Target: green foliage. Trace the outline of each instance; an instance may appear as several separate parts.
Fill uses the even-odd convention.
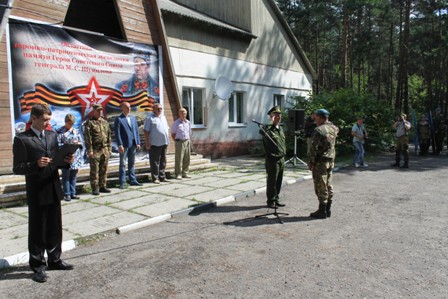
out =
[[[448,1],[426,1],[352,0],[337,1],[323,0],[275,0],[300,43],[314,69],[318,74],[318,80],[314,84],[314,95],[324,90],[337,94],[341,88],[349,87],[361,95],[358,104],[364,105],[362,94],[374,94],[381,105],[398,111],[413,111],[423,112],[438,107],[442,108],[443,114],[448,115],[448,101],[447,97],[448,83],[447,75],[448,61]],[[364,112],[368,114],[369,104],[352,113]],[[330,104],[323,100],[322,105]]]
[[[429,110],[433,108],[428,105],[427,98],[428,98],[426,88],[425,90],[424,82],[423,78],[417,75],[413,75],[408,78],[409,86],[409,99],[412,108],[420,113],[424,113]]]
[[[324,108],[330,112],[330,120],[340,129],[337,147],[338,153],[344,155],[348,153],[353,152],[351,130],[358,116],[364,117],[364,123],[369,134],[369,138],[366,147],[369,150],[379,150],[387,148],[392,144],[394,140],[393,131],[391,127],[395,115],[388,104],[377,100],[375,96],[371,94],[358,95],[349,89],[342,89],[331,93],[323,92],[321,94],[312,96],[308,99],[301,96],[292,98],[290,102],[295,109],[304,109],[307,116],[308,115],[320,108]],[[306,153],[306,147],[300,146],[300,152],[303,153],[304,147]],[[307,144],[301,136],[301,143]]]

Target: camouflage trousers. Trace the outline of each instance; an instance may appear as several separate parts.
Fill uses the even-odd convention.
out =
[[[107,174],[109,155],[101,151],[95,151],[93,156],[90,160],[90,182],[92,190],[98,189],[98,187],[102,188],[106,188],[107,178]]]
[[[332,175],[334,167],[334,161],[329,161],[325,162],[324,161],[320,162],[317,162],[314,166],[312,173],[315,191],[318,198],[320,204],[326,204],[330,200],[331,200],[333,196]]]

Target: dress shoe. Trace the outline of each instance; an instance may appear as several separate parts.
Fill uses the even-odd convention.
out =
[[[61,260],[57,261],[59,262],[53,263],[48,263],[48,269],[51,270],[73,270],[74,266],[65,262]]]
[[[99,190],[99,192],[104,193],[111,193],[111,190],[106,188],[107,187],[101,187]]]
[[[192,177],[186,174],[181,176],[183,177],[181,178],[190,178]]]
[[[72,194],[71,199],[76,199],[76,200],[80,199],[80,197],[75,195],[73,195]]]
[[[167,180],[169,179],[164,178],[160,179],[160,182],[167,182],[167,183],[171,181]]]
[[[181,175],[177,175],[176,178],[178,180],[182,180],[182,176]]]
[[[156,179],[152,182],[155,184],[160,184],[160,180]]]
[[[277,202],[276,205],[278,207],[284,207],[285,205],[285,204]]]
[[[69,196],[64,196],[64,200],[67,202],[70,202],[71,201],[71,197]]]
[[[133,186],[143,186],[143,184],[137,181],[133,182],[131,182],[130,185]]]
[[[46,282],[48,277],[45,272],[44,270],[40,270],[40,271],[35,272],[32,279],[37,282],[42,283]]]

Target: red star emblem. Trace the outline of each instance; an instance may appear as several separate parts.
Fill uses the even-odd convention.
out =
[[[83,119],[90,115],[93,110],[93,105],[98,104],[102,105],[103,109],[103,114],[106,118],[106,111],[105,107],[114,94],[110,91],[101,88],[97,81],[95,77],[92,77],[89,82],[88,85],[83,88],[78,88],[74,91],[74,95],[78,98],[81,104]]]

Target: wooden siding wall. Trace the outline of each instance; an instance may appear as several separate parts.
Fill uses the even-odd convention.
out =
[[[208,15],[214,17],[232,25],[239,28],[243,29],[247,31],[251,31],[251,0],[174,0],[174,1],[199,11],[204,12]]]
[[[119,8],[123,24],[128,40],[132,42],[136,42],[160,45],[162,38],[159,34],[153,12],[151,2],[156,0],[117,0],[117,4]],[[2,128],[0,131],[0,174],[7,174],[12,173],[12,146],[11,115],[8,70],[7,55],[6,34],[4,34],[0,42],[0,123]],[[13,7],[10,16],[20,17],[40,21],[51,23],[62,24],[68,8],[70,0],[14,0]],[[167,62],[167,54],[163,52],[164,86],[163,90],[164,96],[165,114],[169,123],[172,123],[177,116],[178,105],[175,95],[175,90],[172,86],[172,81],[167,70],[168,66]],[[174,147],[172,144],[169,148],[170,152],[174,151]]]

